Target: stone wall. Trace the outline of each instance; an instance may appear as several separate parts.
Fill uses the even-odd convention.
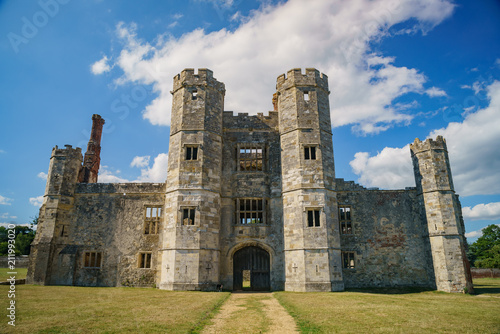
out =
[[[337,179],[337,197],[339,206],[343,205],[351,207],[352,234],[341,234],[341,247],[344,252],[351,251],[355,253],[355,265],[353,269],[343,269],[344,283],[347,288],[374,287],[419,286],[435,288],[434,275],[432,268],[432,258],[428,238],[427,227],[422,217],[415,189],[388,191],[390,190],[369,190],[350,182],[345,182],[341,179]]]

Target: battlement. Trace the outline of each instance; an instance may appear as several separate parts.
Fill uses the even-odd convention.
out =
[[[414,142],[410,145],[410,149],[413,155],[422,152],[430,150],[443,150],[447,151],[446,140],[441,136],[437,136],[436,140],[434,140],[430,138],[426,140],[423,142],[416,138]]]
[[[284,74],[278,76],[276,88],[278,91],[287,89],[291,87],[298,86],[311,86],[318,87],[328,92],[328,77],[325,73],[320,73],[317,69],[313,68],[305,68],[305,75],[300,68],[294,68],[296,69],[289,70],[286,75]]]
[[[82,158],[82,151],[80,147],[73,148],[72,145],[65,145],[65,149],[60,149],[57,145],[53,148],[51,157],[60,156],[64,156],[77,157]]]
[[[232,111],[224,111],[223,118],[223,123],[225,129],[264,130],[268,130],[274,128],[278,125],[278,113],[274,111],[270,111],[268,116],[263,113],[259,113],[256,115],[250,115],[247,113],[239,113],[234,115]]]
[[[204,68],[200,68],[196,74],[194,68],[186,68],[179,74],[175,75],[173,79],[174,81],[173,89],[172,93],[176,91],[184,86],[211,86],[220,91],[225,91],[225,85],[221,82],[217,81],[217,79],[213,77],[213,73],[210,69]]]

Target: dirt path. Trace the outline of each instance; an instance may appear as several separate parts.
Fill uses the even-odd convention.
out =
[[[233,293],[221,308],[219,312],[212,320],[212,324],[207,326],[203,331],[202,334],[247,333],[274,333],[278,334],[293,333],[298,333],[296,325],[293,319],[278,302],[271,293],[252,293]]]

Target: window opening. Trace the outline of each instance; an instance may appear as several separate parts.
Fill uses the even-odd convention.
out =
[[[247,146],[241,146],[239,149],[239,171],[263,171],[263,150],[261,147]]]
[[[318,209],[315,209],[311,210],[307,210],[307,213],[308,227],[316,227],[320,226],[320,210]]]
[[[339,206],[339,218],[340,228],[341,234],[353,234],[351,218],[351,208],[348,206]]]
[[[155,207],[146,207],[145,209],[144,230],[144,234],[158,234],[159,226],[160,221],[162,212],[162,208],[154,206]]]
[[[151,268],[151,262],[152,254],[150,253],[140,253],[139,256],[139,268],[147,268],[147,269]]]
[[[198,93],[197,90],[193,90],[192,93],[192,100],[196,100],[197,98]]]
[[[314,146],[307,146],[305,147],[304,148],[304,156],[305,160],[316,160],[316,147]]]
[[[196,146],[186,146],[186,151],[185,160],[197,160],[198,152],[198,147]]]
[[[306,91],[304,93],[304,101],[309,101],[309,93],[310,92]]]
[[[183,208],[182,211],[182,225],[195,225],[195,208]]]
[[[355,253],[353,252],[342,252],[342,256],[343,268],[348,269],[354,269],[355,267]]]
[[[87,268],[100,268],[101,266],[102,253],[100,252],[85,252],[84,255],[84,267]]]
[[[264,224],[264,211],[265,213],[264,203],[263,199],[237,199],[236,203],[237,207],[237,219],[238,223],[243,225],[252,224]]]

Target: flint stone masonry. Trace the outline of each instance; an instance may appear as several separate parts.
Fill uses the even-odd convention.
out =
[[[345,288],[417,286],[452,292],[472,292],[471,277],[464,250],[464,228],[459,199],[454,190],[445,140],[441,137],[423,142],[416,139],[411,148],[417,187],[400,190],[367,189],[353,182],[335,177],[329,99],[328,76],[308,67],[305,71],[293,69],[277,78],[276,93],[272,95],[273,111],[251,115],[224,110],[225,86],[207,69],[186,69],[174,77],[172,112],[167,179],[164,183],[96,183],[103,119],[94,114],[91,138],[84,159],[80,148],[54,148],[51,157],[46,190],[28,266],[27,284],[98,286],[139,286],[173,290],[215,290],[218,284],[229,290],[246,288],[242,282],[249,279],[251,290],[324,291],[340,291]],[[340,217],[339,209],[348,210],[350,215]],[[341,228],[341,224],[349,224],[349,230]]]

